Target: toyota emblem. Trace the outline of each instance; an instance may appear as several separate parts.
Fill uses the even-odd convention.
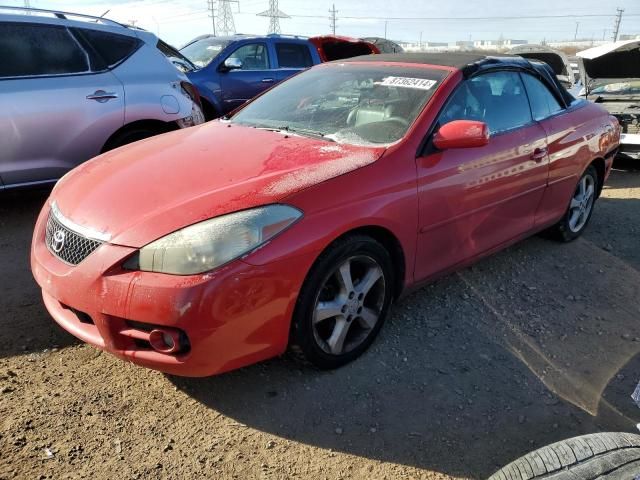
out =
[[[54,233],[51,246],[52,250],[56,253],[58,253],[63,249],[65,241],[65,232],[61,230],[59,230]]]

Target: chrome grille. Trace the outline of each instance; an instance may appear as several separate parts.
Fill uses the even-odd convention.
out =
[[[54,214],[50,211],[46,227],[45,239],[46,245],[50,252],[64,262],[71,265],[77,265],[98,248],[103,242],[83,236],[71,230],[62,224],[56,219]]]

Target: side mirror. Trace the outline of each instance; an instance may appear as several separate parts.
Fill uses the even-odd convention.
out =
[[[228,71],[241,69],[243,65],[241,59],[231,57],[226,59],[222,65],[221,71]]]
[[[468,120],[455,120],[444,125],[436,132],[433,138],[433,145],[440,150],[456,148],[472,148],[485,146],[489,143],[490,133],[487,125],[483,122]]]

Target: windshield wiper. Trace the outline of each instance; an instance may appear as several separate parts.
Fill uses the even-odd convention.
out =
[[[308,129],[297,128],[293,128],[288,125],[276,127],[256,126],[254,128],[272,131],[281,132],[287,132],[297,134],[314,138],[319,138],[334,142],[336,141],[331,138],[327,137],[327,134],[320,132]]]

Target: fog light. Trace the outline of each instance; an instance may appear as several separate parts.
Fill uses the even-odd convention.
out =
[[[181,349],[180,344],[180,334],[176,331],[160,329],[154,329],[149,334],[149,342],[153,349],[161,353],[176,353]]]

